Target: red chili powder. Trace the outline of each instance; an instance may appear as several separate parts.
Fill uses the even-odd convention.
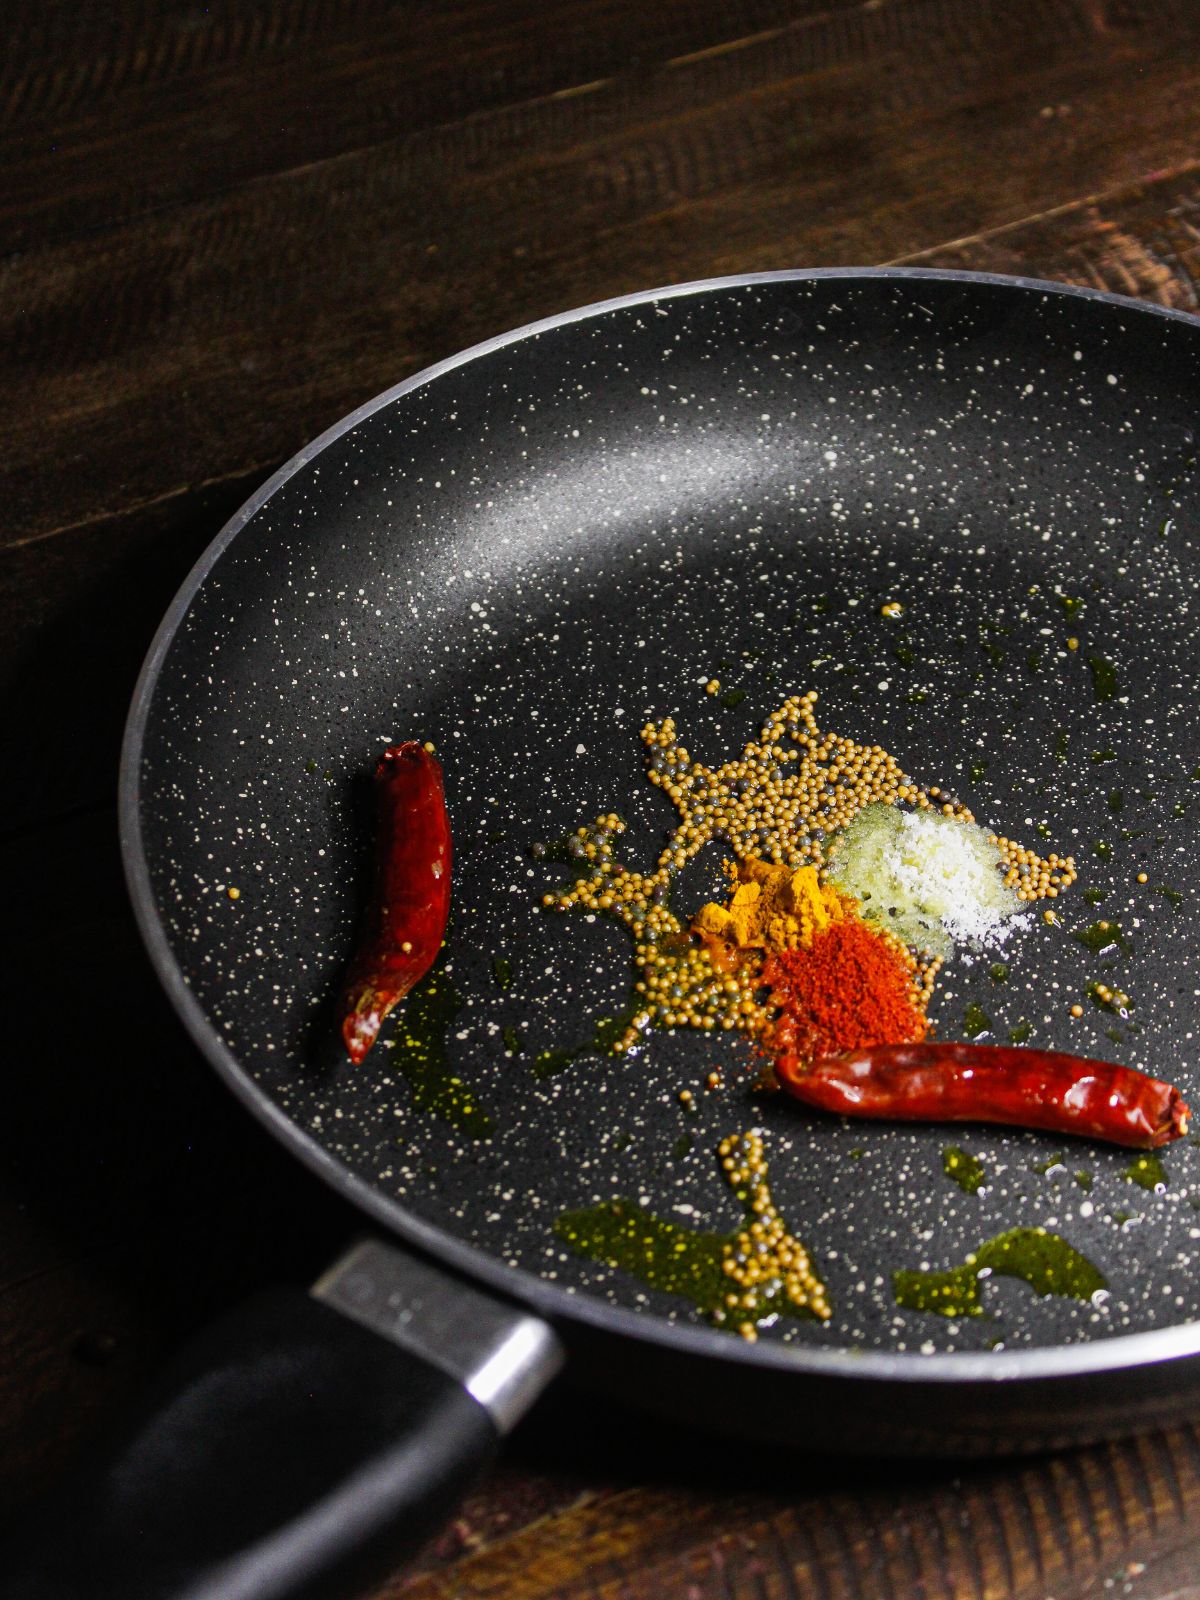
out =
[[[781,1010],[766,1042],[772,1054],[795,1063],[870,1045],[921,1042],[929,1026],[914,994],[912,967],[901,950],[885,934],[851,915],[816,934],[810,947],[774,953],[763,966],[763,982],[770,986],[772,1003]]]

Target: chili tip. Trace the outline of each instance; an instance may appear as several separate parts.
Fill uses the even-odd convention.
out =
[[[343,1019],[342,1032],[347,1053],[353,1064],[360,1065],[374,1044],[383,1021],[383,1013],[378,1006],[372,1006],[368,1004],[368,1009],[355,1008],[349,1011]]]

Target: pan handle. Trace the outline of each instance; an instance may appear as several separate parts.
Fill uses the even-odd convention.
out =
[[[381,1242],[369,1239],[341,1259],[312,1289],[266,1292],[212,1325],[183,1350],[102,1456],[94,1455],[43,1511],[18,1552],[0,1556],[4,1594],[18,1600],[332,1600],[357,1594],[433,1531],[561,1365],[561,1347],[550,1327]]]

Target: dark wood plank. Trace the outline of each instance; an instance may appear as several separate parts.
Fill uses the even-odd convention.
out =
[[[0,1121],[0,1297],[33,1277],[162,1231],[162,1217],[174,1213],[207,1228],[238,1228],[248,1243],[260,1226],[242,1215],[244,1197],[251,1189],[288,1190],[340,1208],[319,1182],[297,1166],[219,1084],[179,1026],[149,967],[125,894],[114,815],[105,810],[75,815],[6,840],[0,848],[0,872],[19,914],[19,938],[10,942],[0,976],[8,1058],[15,1066],[6,1081],[6,1113]],[[307,1265],[320,1270],[320,1245],[314,1243]],[[196,1264],[162,1263],[168,1272]]]
[[[11,1078],[0,1134],[0,1504],[25,1505],[194,1323],[272,1274],[303,1282],[355,1221],[231,1103],[187,1045],[152,981],[124,903],[110,813],[81,809],[111,788],[121,716],[152,626],[195,555],[264,473],[341,411],[420,364],[528,317],[650,282],[756,267],[891,258],[1066,278],[1193,309],[1200,291],[1200,127],[1195,7],[1135,0],[886,0],[818,5],[755,0],[648,7],[584,0],[568,28],[537,35],[531,7],[283,0],[206,10],[183,4],[80,8],[66,0],[17,0],[6,12],[6,60],[21,89],[0,97],[0,157],[14,185],[0,219],[29,248],[0,272],[0,368],[18,401],[0,421],[5,550],[0,556],[0,671],[8,673],[0,757],[8,776],[0,824],[25,826],[0,852],[20,950],[0,971]],[[579,1395],[555,1394],[514,1440],[506,1460],[446,1533],[380,1592],[410,1600],[642,1600],[875,1600],[1086,1600],[1111,1592],[1142,1600],[1191,1596],[1200,1566],[1200,1434],[1192,1428],[1019,1466],[897,1468],[771,1458],[657,1430]],[[470,71],[447,70],[446,38],[457,30]]]
[[[622,67],[710,47],[770,29],[792,26],[839,9],[859,9],[866,0],[667,0],[653,8],[638,7],[625,0],[581,0],[566,16],[541,14],[532,5],[491,0],[455,0],[443,6],[427,0],[255,0],[251,3],[198,8],[187,0],[122,0],[105,7],[81,7],[70,0],[10,0],[5,9],[5,57],[0,66],[0,125],[65,125],[75,116],[100,107],[110,112],[148,90],[181,86],[209,74],[231,74],[250,66],[267,74],[275,64],[291,60],[318,85],[329,54],[348,47],[365,53],[410,44],[455,61],[460,78],[507,78],[513,93],[520,93],[524,74],[562,70],[572,83],[594,78],[598,51]],[[481,40],[505,51],[499,62],[476,52]],[[272,84],[263,83],[263,105],[271,105]]]
[[[910,264],[1011,274],[1048,274],[1062,281],[1142,299],[1189,312],[1200,310],[1200,162],[1171,175],[1123,189],[1118,195],[1101,196],[993,231],[943,245],[903,258]]]
[[[128,1316],[120,1283],[112,1280],[113,1257],[74,1262],[69,1270],[37,1274],[0,1294],[0,1500],[6,1517],[29,1504],[58,1477],[81,1443],[108,1414],[132,1397],[161,1350],[162,1335],[148,1310],[140,1319]]]
[[[140,667],[159,621],[195,559],[260,480],[253,473],[76,529],[68,538],[34,541],[0,554],[0,769],[10,776],[0,793],[0,833],[33,824],[51,814],[112,800],[122,729]]]
[[[0,1509],[23,1503],[61,1469],[82,1436],[191,1328],[234,1298],[273,1278],[308,1282],[362,1225],[357,1213],[290,1158],[226,1092],[186,1038],[150,971],[125,897],[112,812],[80,813],[0,845],[0,870],[9,895],[11,933],[0,970],[0,1002],[6,1029],[5,1111],[0,1123]]]
[[[734,1471],[705,1484],[706,1451],[702,1445],[691,1490],[642,1486],[580,1502],[456,1561],[449,1570],[399,1576],[377,1592],[383,1600],[652,1600],[686,1596],[688,1600],[809,1600],[969,1600],[1082,1600],[1112,1591],[1144,1600],[1190,1595],[1200,1558],[1200,1445],[1194,1428],[1022,1464],[987,1467],[909,1464],[899,1478],[894,1466],[777,1460],[767,1463],[776,1480],[770,1489],[762,1483],[762,1462],[748,1464],[736,1489]],[[1138,1474],[1140,1494],[1122,1496],[1125,1515],[1114,1521],[1104,1485],[1112,1476]]]
[[[530,1449],[519,1439],[489,1472],[481,1487],[467,1497],[447,1526],[433,1535],[404,1569],[406,1579],[451,1568],[457,1561],[479,1552],[547,1518],[575,1509],[596,1500],[607,1491],[584,1487],[579,1466],[569,1472],[528,1458]]]
[[[648,72],[680,57],[737,45],[746,39],[810,25],[814,18],[860,8],[864,0],[675,0],[646,8],[621,0],[578,0],[566,28],[553,21],[539,0],[476,0],[438,8],[369,0],[351,6],[273,1],[233,18],[187,6],[121,7],[80,14],[29,17],[9,35],[0,80],[0,167],[6,174],[0,202],[0,251],[49,241],[215,193],[246,181],[523,102],[576,92],[616,75]]]
[[[1157,27],[1098,34],[1066,0],[980,0],[966,10],[937,0],[895,0],[893,4],[571,98],[541,102],[332,161],[68,244],[26,252],[4,269],[0,373],[24,404],[0,420],[0,493],[8,542],[76,525],[220,476],[267,469],[343,410],[418,366],[508,325],[602,295],[732,269],[889,258],[1010,220],[1125,177],[1134,156],[1143,170],[1191,160],[1200,136],[1200,61]],[[1131,108],[1125,73],[1137,70],[1140,95]],[[1070,115],[1043,120],[1044,106],[1070,105]]]

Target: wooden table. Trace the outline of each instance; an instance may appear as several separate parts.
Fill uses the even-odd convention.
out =
[[[669,281],[796,265],[905,261],[1055,277],[1195,310],[1200,279],[1200,6],[1184,0],[582,0],[549,10],[533,0],[235,0],[206,7],[183,0],[8,0],[0,78],[0,376],[0,656],[8,690],[0,714],[0,861],[16,948],[3,965],[8,1066],[0,1135],[0,1504],[19,1511],[67,1467],[80,1446],[189,1328],[268,1276],[303,1281],[355,1226],[342,1204],[278,1151],[211,1079],[156,991],[126,907],[114,834],[113,793],[121,719],[154,624],[189,567],[227,516],[270,471],[332,420],[389,384],[481,337],[577,304]],[[567,1391],[535,1413],[456,1524],[379,1593],[411,1600],[857,1597],[1200,1598],[1200,1433],[1193,1427],[1019,1465],[904,1467],[777,1459],[659,1433]]]

